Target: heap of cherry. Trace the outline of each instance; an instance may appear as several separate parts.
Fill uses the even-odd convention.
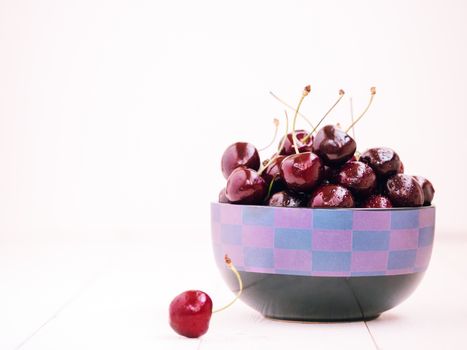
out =
[[[343,97],[344,92],[339,90],[339,98],[312,131],[294,130],[301,103],[311,90],[308,85],[304,90],[293,119],[292,132],[288,132],[288,117],[286,132],[279,145],[276,153],[261,164],[258,150],[251,143],[237,142],[229,146],[222,155],[221,165],[223,174],[227,181],[226,187],[219,193],[219,202],[237,204],[278,206],[284,207],[339,208],[361,207],[366,208],[412,207],[430,205],[434,195],[434,189],[430,181],[423,177],[404,174],[404,166],[397,153],[390,148],[384,147],[371,148],[359,155],[355,140],[348,133],[367,111],[376,92],[375,88],[371,88],[371,97],[367,107],[359,117],[344,131],[339,125],[327,125],[318,130],[318,126]]]

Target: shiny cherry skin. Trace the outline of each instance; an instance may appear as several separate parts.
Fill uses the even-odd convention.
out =
[[[383,178],[386,178],[395,174],[401,172],[401,162],[399,157],[395,151],[390,148],[384,147],[378,147],[369,149],[362,154],[359,160],[369,165],[374,171],[377,175]]]
[[[293,194],[287,191],[279,191],[281,192],[274,193],[270,198],[268,202],[269,207],[270,206],[279,207],[301,207],[303,203],[302,199],[299,195]]]
[[[285,185],[281,177],[280,172],[280,166],[285,156],[279,155],[265,168],[261,175],[261,176],[265,181],[268,188],[274,178],[274,180],[272,192],[277,192],[285,188]]]
[[[169,309],[169,322],[171,327],[180,335],[191,338],[198,338],[207,332],[212,314],[212,301],[208,294],[198,290],[190,290],[182,293],[175,297],[171,303]]]
[[[356,161],[351,161],[346,163],[341,167],[339,172],[337,176],[337,183],[351,190],[354,195],[360,197],[366,196],[373,192],[376,187],[377,182],[376,176],[374,172],[371,167],[366,164],[362,162]]]
[[[327,125],[320,129],[313,140],[312,147],[313,152],[320,157],[325,165],[332,166],[338,166],[344,164],[353,157],[356,150],[356,142],[351,136],[339,128],[332,125]]]
[[[234,169],[238,167],[243,166],[254,170],[258,170],[260,166],[260,159],[259,154],[257,150],[251,143],[243,142],[237,142],[227,147],[222,156],[221,163],[221,167],[223,175],[227,179]]]
[[[313,136],[308,137],[304,143],[300,141],[305,138],[309,133],[304,130],[296,130],[297,146],[300,153],[307,152],[311,152],[313,140]],[[291,155],[295,153],[295,150],[293,146],[293,132],[288,133],[284,142],[284,145],[280,153],[282,155]]]
[[[221,203],[229,203],[229,201],[226,196],[225,189],[224,187],[219,193],[218,198],[218,202]]]
[[[431,182],[427,179],[423,177],[419,176],[414,176],[414,178],[419,184],[422,188],[424,195],[424,205],[431,205],[434,196],[435,190]]]
[[[416,180],[411,176],[404,174],[396,174],[389,178],[386,182],[385,191],[392,204],[396,207],[413,207],[422,206],[424,202],[424,196],[422,188]]]
[[[398,173],[404,173],[404,166],[402,161],[400,161],[400,165],[399,168]]]
[[[312,208],[351,208],[355,206],[354,199],[350,191],[346,188],[339,185],[331,184],[326,184],[317,188],[312,195],[310,200],[308,206]]]
[[[243,167],[238,167],[230,175],[227,181],[226,190],[226,196],[230,203],[237,204],[261,204],[263,201],[267,193],[267,188],[266,183],[264,180],[255,170]]]
[[[283,159],[280,166],[281,177],[285,183],[287,188],[298,192],[308,192],[317,186],[322,180],[324,168],[320,158],[315,154],[311,152],[302,153],[290,155]]]
[[[380,195],[371,195],[371,196],[367,198],[367,200],[363,203],[362,207],[367,208],[392,208],[393,206],[391,202],[386,196]]]

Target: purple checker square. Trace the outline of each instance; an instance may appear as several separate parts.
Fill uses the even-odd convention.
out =
[[[419,224],[420,228],[432,226],[436,225],[435,224],[435,208],[429,207],[431,208],[426,208],[420,209],[419,214]]]
[[[352,247],[352,232],[347,230],[314,230],[312,234],[312,250],[329,251],[351,251]]]
[[[272,248],[274,244],[274,228],[270,227],[250,225],[244,225],[242,230],[243,232],[243,243],[245,246],[258,247],[268,248]]]
[[[352,272],[370,272],[385,271],[387,266],[388,258],[388,251],[363,251],[361,252],[353,252],[352,257],[351,268]]]
[[[221,221],[220,220],[220,207],[216,204],[218,203],[211,203],[211,213],[212,221],[217,222]]]
[[[428,267],[432,252],[432,246],[428,246],[426,247],[422,247],[417,250],[417,252],[415,264],[416,269],[420,270],[424,270]]]
[[[224,255],[227,254],[235,266],[235,267],[240,268],[244,266],[244,260],[243,247],[239,245],[223,245],[223,254],[221,258],[223,263]]]
[[[274,251],[274,266],[276,270],[286,270],[309,271],[311,268],[311,252],[303,250],[283,249],[279,249],[275,248]]]
[[[392,230],[390,235],[390,239],[389,250],[400,250],[415,249],[418,247],[418,243],[419,229],[401,229],[399,230]]]
[[[353,214],[353,230],[389,230],[391,226],[391,211],[355,211]]]
[[[220,244],[221,242],[221,224],[217,222],[212,222],[211,224],[211,228],[212,240],[214,244]]]
[[[242,206],[229,204],[223,204],[225,205],[220,205],[220,219],[221,223],[226,224],[232,224],[241,225],[243,220],[242,213]]]
[[[298,210],[294,208],[275,208],[275,217],[274,224],[276,227],[297,228],[312,228],[312,210]]]

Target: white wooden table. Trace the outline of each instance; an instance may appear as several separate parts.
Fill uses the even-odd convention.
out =
[[[193,240],[177,239],[177,231],[160,230],[143,234],[127,234],[101,240],[50,240],[46,243],[23,241],[2,241],[0,248],[0,350],[75,349],[237,349],[441,349],[467,349],[467,233],[450,233],[437,231],[433,257],[428,272],[416,292],[403,304],[370,322],[334,323],[305,323],[276,321],[267,319],[240,302],[225,311],[213,316],[208,333],[199,339],[185,339],[175,334],[168,325],[168,304],[175,295],[186,289],[201,289],[210,294],[216,307],[225,303],[233,296],[221,279],[214,265],[210,246],[208,229],[198,228],[193,234]]]

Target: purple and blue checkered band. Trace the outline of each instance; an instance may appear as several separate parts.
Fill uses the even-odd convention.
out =
[[[282,208],[263,206],[253,206],[212,203],[212,236],[216,261],[219,266],[224,266],[224,255],[228,254],[239,271],[316,276],[367,276],[409,274],[426,270],[431,256],[434,235],[435,215],[435,207],[406,208],[369,210],[363,209],[334,209]]]

